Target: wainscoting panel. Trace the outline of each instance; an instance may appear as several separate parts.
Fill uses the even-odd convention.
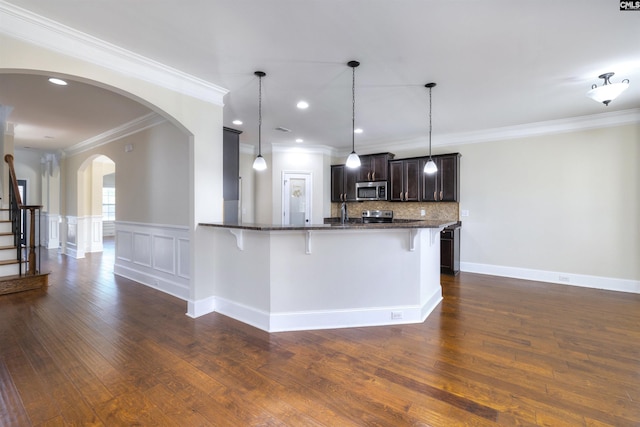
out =
[[[124,262],[133,262],[133,243],[132,239],[133,235],[130,231],[119,231],[114,233],[116,237],[116,245],[115,243],[116,252],[115,256],[117,260],[120,260]]]
[[[165,236],[153,236],[153,267],[158,270],[171,274],[175,274],[175,256],[174,256],[176,245],[176,241],[174,238]]]
[[[189,275],[189,231],[188,227],[115,221],[116,248],[114,273],[157,289],[185,300],[189,299],[189,288],[190,284]]]
[[[151,267],[151,246],[152,234],[133,232],[133,239],[134,247],[133,249],[134,263],[147,267]]]
[[[186,279],[190,279],[190,267],[189,263],[190,259],[189,253],[189,239],[178,239],[178,276]]]
[[[47,249],[57,249],[60,245],[60,215],[43,212],[41,216],[41,225],[42,233],[40,237],[40,244]]]
[[[67,216],[65,220],[66,224],[66,236],[64,248],[65,252],[67,255],[77,259],[84,258],[84,251],[80,245],[78,245],[79,236],[78,235],[82,231],[79,225],[79,221],[78,217],[72,216]]]

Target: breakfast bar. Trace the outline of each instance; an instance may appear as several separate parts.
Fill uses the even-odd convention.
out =
[[[409,221],[405,220],[386,224],[336,223],[301,226],[248,224],[200,223],[210,231],[215,275],[212,279],[215,289],[215,297],[210,310],[221,313],[269,332],[415,323],[422,322],[442,299],[440,280],[440,230],[453,223],[442,221]]]

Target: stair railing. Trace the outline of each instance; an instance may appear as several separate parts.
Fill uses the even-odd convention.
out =
[[[22,215],[23,211],[28,210],[30,214],[29,217],[29,231],[27,234],[29,245],[29,251],[28,251],[26,275],[35,275],[39,273],[40,269],[40,252],[39,254],[40,246],[38,246],[38,255],[36,258],[35,231],[36,219],[40,227],[40,215],[41,205],[23,205],[15,173],[13,161],[13,155],[7,153],[4,158],[9,167],[9,192],[10,218],[17,254],[17,260],[19,264],[19,275],[22,276],[22,265],[23,261],[22,250],[23,250],[22,237],[23,232]]]

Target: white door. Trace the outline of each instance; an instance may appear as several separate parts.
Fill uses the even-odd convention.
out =
[[[287,172],[283,172],[283,202],[282,206],[283,212],[283,225],[297,225],[301,226],[310,224],[311,216],[311,204],[312,196],[311,173],[298,172],[294,173]]]

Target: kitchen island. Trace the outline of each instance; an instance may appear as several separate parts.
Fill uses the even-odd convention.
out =
[[[396,324],[422,322],[442,299],[440,280],[440,230],[454,222],[438,221],[405,221],[386,224],[339,223],[304,226],[285,226],[269,224],[243,224],[201,223],[200,226],[210,229],[214,269],[213,283],[215,296],[204,301],[196,301],[189,311],[197,315],[216,311],[269,332]]]

